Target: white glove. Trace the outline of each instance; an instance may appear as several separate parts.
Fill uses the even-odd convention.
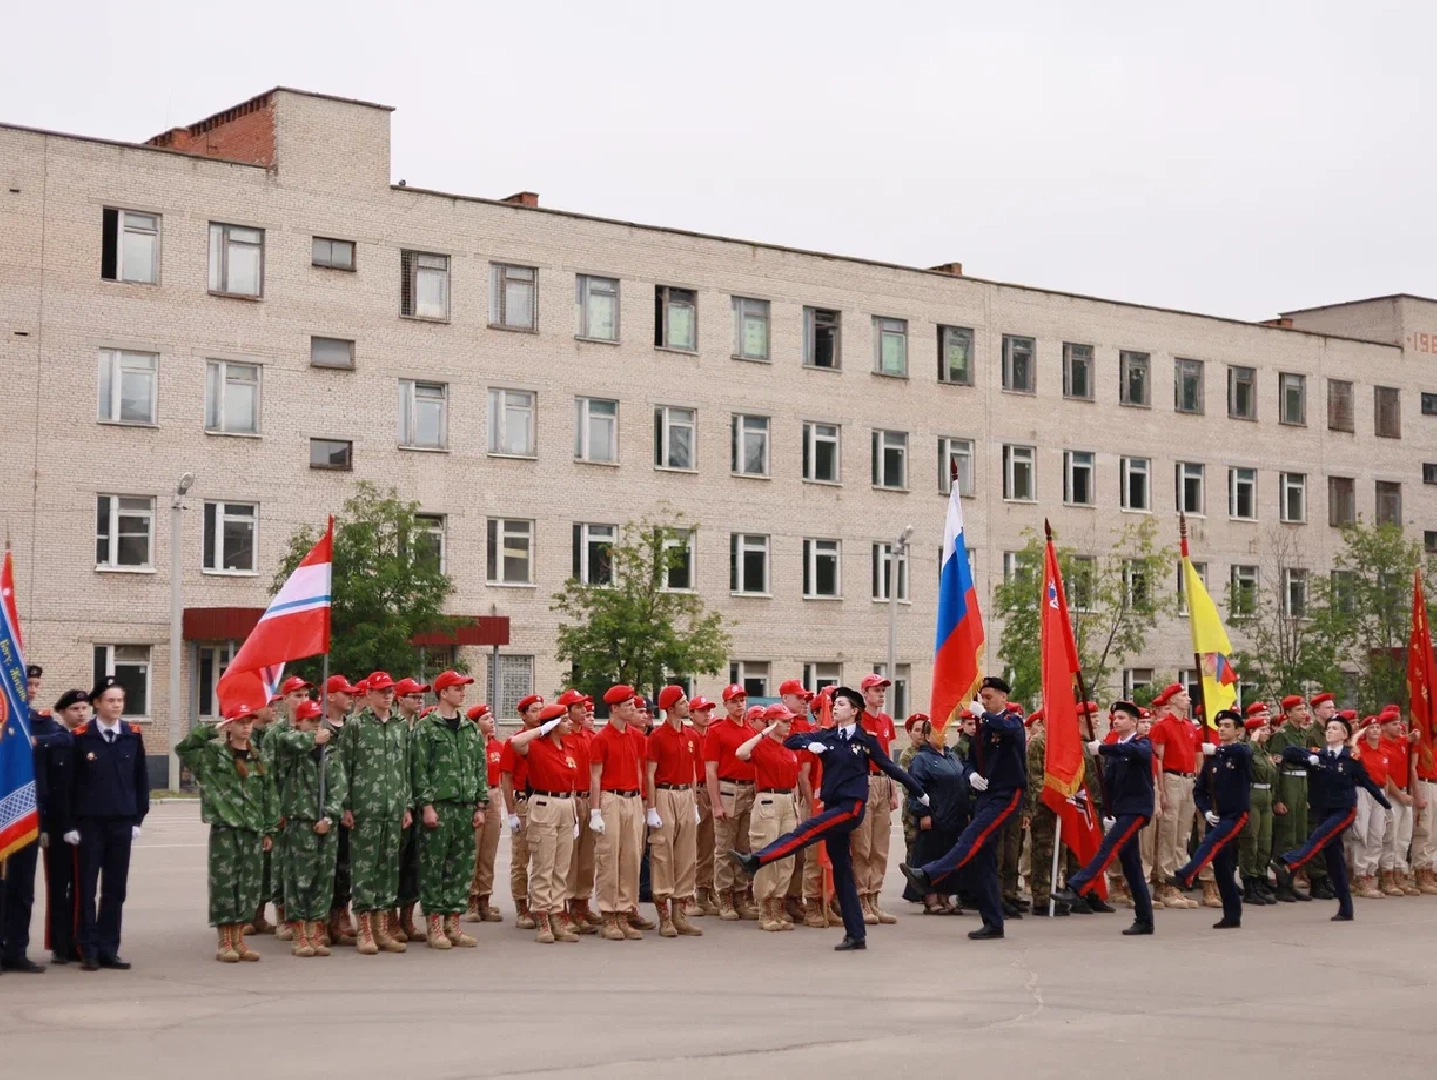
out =
[[[1220,823],[1220,819],[1218,815],[1211,811],[1209,811],[1204,814],[1205,819],[1210,826],[1216,826]]]
[[[580,826],[577,820],[573,830],[573,835],[576,840],[580,837]]]
[[[651,808],[646,811],[645,820],[647,826],[651,828],[662,828],[662,822],[655,808]]]
[[[1103,828],[1105,833],[1111,830],[1116,824],[1116,817],[1103,817]]]
[[[596,834],[601,835],[605,834],[605,826],[601,811],[597,808],[591,809],[590,818],[590,830]]]
[[[929,795],[925,792],[919,796],[918,801],[922,806],[927,807],[931,806],[931,801]]]
[[[132,826],[132,831],[131,835],[132,841],[138,840],[141,834],[141,826],[137,825]]]
[[[1313,766],[1318,766],[1320,763],[1320,757],[1315,754],[1310,754],[1308,757],[1308,762]]]
[[[1218,745],[1213,743],[1204,743],[1202,751],[1204,756],[1215,756],[1218,750]]]
[[[542,737],[547,735],[562,722],[562,718],[555,718],[540,725],[539,729],[539,736]]]
[[[971,776],[970,785],[975,791],[984,792],[988,789],[989,785],[987,778],[980,774],[975,773]]]
[[[702,813],[700,809],[696,805],[695,812],[695,825],[702,825]]]
[[[827,748],[825,743],[814,741],[808,744],[807,748],[809,752],[818,755],[823,754]]]
[[[69,845],[76,846],[80,843],[80,833],[76,830],[71,830],[63,834],[62,840]]]
[[[1093,754],[1098,754],[1102,745],[1101,741],[1097,740],[1092,740],[1086,744],[1089,752]]]
[[[521,827],[521,820],[517,814],[510,814],[507,818],[507,823],[510,830],[513,835],[518,835]]]
[[[40,847],[43,849],[48,849],[49,845],[49,834],[42,832],[39,839]]]

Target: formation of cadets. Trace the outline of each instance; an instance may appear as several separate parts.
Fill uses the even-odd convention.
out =
[[[1104,825],[1103,845],[1086,867],[1062,849],[1058,890],[1049,889],[1058,818],[1042,800],[1044,735],[1041,709],[1025,718],[1001,678],[985,678],[976,706],[944,733],[920,713],[907,718],[908,745],[894,763],[895,722],[882,710],[888,682],[878,675],[812,695],[795,679],[781,684],[779,704],[750,707],[742,685],[724,687],[717,703],[666,685],[652,716],[645,698],[626,685],[607,690],[608,722],[596,726],[593,699],[571,688],[551,703],[534,694],[518,702],[522,728],[501,740],[488,706],[465,704],[472,678],[449,670],[428,685],[376,671],[357,685],[331,675],[318,702],[308,681],[291,677],[264,709],[232,708],[218,725],[197,725],[177,749],[201,789],[208,840],[209,917],[222,963],[259,960],[246,935],[277,932],[297,957],[327,956],[338,945],[365,955],[404,952],[411,941],[440,951],[477,945],[462,923],[499,922],[494,865],[502,829],[511,833],[510,889],[518,925],[543,943],[703,934],[693,919],[754,920],[764,932],[843,926],[842,950],[865,948],[866,927],[898,921],[880,906],[893,815],[902,813],[908,899],[929,915],[980,914],[972,939],[1003,938],[1006,919],[1115,912],[1105,896],[1136,911],[1127,935],[1152,934],[1155,909],[1222,908],[1218,929],[1239,927],[1243,906],[1336,899],[1338,921],[1353,918],[1352,896],[1376,899],[1437,893],[1429,801],[1437,792],[1437,774],[1417,762],[1416,739],[1395,706],[1359,721],[1325,693],[1218,713],[1216,741],[1207,738],[1183,686],[1167,686],[1147,709],[1115,701],[1104,720],[1094,702],[1080,706],[1089,778],[1072,801]],[[123,720],[124,690],[112,677],[36,711],[42,671],[29,670],[42,839],[11,858],[0,898],[0,971],[45,971],[26,956],[37,855],[43,850],[47,892],[46,938],[54,963],[121,969],[120,932],[130,849],[150,808],[142,737]]]

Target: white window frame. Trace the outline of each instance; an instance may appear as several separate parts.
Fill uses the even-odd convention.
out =
[[[1152,462],[1150,458],[1142,457],[1120,457],[1120,508],[1125,511],[1136,513],[1152,513]],[[1132,493],[1130,481],[1139,476],[1143,479],[1142,505],[1135,505]]]
[[[813,538],[803,538],[803,599],[842,599],[842,568],[841,541],[837,539]],[[833,592],[820,592],[817,588],[819,578],[818,567],[822,559],[832,559],[834,586]]]
[[[535,528],[533,519],[490,518],[486,519],[486,583],[492,587],[521,587],[534,585],[535,557]],[[511,539],[524,541],[526,577],[519,579],[510,579],[506,577],[507,570],[506,545]]]
[[[872,321],[874,340],[874,359],[873,370],[875,374],[897,378],[908,378],[908,320],[873,315]],[[896,341],[899,354],[899,362],[896,369],[889,368],[885,354],[885,343],[891,340]]]
[[[209,226],[209,260],[208,273],[209,291],[216,295],[262,299],[264,293],[265,261],[265,229],[218,222],[211,222]],[[231,260],[236,247],[256,249],[258,258],[257,282],[255,291],[242,291],[232,287]]]
[[[690,353],[698,352],[698,290],[678,286],[656,285],[656,347]],[[674,308],[687,308],[691,317],[690,322],[692,341],[686,345],[674,345],[671,327],[671,316]],[[674,300],[675,294],[684,294],[688,299]]]
[[[620,306],[621,284],[619,279],[599,275],[577,274],[576,279],[576,325],[575,336],[581,340],[617,343],[620,339]],[[612,333],[609,337],[596,332],[591,303],[597,297],[611,297],[613,309]]]
[[[806,482],[824,484],[842,484],[841,447],[842,425],[817,421],[804,421],[802,426],[803,448],[803,478]],[[833,449],[832,462],[832,477],[818,477],[818,447],[820,443],[831,444]]]
[[[239,435],[259,435],[262,431],[264,365],[251,361],[236,361],[209,359],[206,363],[205,431],[210,434]],[[254,386],[252,425],[247,428],[242,426],[230,427],[227,411],[231,385]],[[242,369],[252,369],[253,380],[244,376]]]
[[[1141,602],[1145,605],[1150,605],[1153,601],[1153,591],[1154,583],[1148,579],[1145,568],[1140,560],[1129,559],[1124,561],[1123,568],[1123,583],[1126,602],[1130,607],[1137,608],[1139,604],[1139,599],[1135,594],[1134,581],[1141,581],[1144,595]]]
[[[1175,498],[1177,510],[1188,515],[1200,517],[1205,516],[1205,465],[1201,463],[1181,461],[1175,463]],[[1196,507],[1189,506],[1187,498],[1187,481],[1196,479],[1197,489]]]
[[[1152,376],[1152,367],[1151,354],[1135,350],[1119,350],[1119,404],[1136,408],[1151,408]],[[1130,377],[1134,364],[1140,364],[1142,371],[1142,382],[1143,394],[1141,400],[1133,400],[1130,394]]]
[[[144,712],[131,712],[132,696],[127,691],[125,707],[122,717],[127,722],[145,722],[149,720],[153,703],[153,653],[150,645],[96,644],[92,647],[95,651],[104,650],[103,672],[97,673],[106,676],[117,676],[119,667],[134,667],[142,673],[145,687],[144,695],[146,708]],[[118,655],[122,649],[135,655]],[[143,659],[138,655],[143,651]]]
[[[1284,523],[1305,524],[1307,520],[1307,505],[1306,474],[1283,472],[1279,478],[1279,520]],[[1290,501],[1294,495],[1298,504],[1296,514],[1292,514]]]
[[[939,325],[938,330],[938,382],[949,385],[972,386],[975,380],[975,332],[971,328],[949,325]],[[950,346],[955,342],[961,344],[966,357],[966,378],[953,378],[950,360]]]
[[[729,663],[729,682],[743,685],[752,697],[768,697],[771,674],[771,661],[750,661],[734,660]],[[753,684],[751,689],[749,683]]]
[[[1258,376],[1256,367],[1244,365],[1228,365],[1227,370],[1228,417],[1232,419],[1255,422],[1259,419]],[[1248,399],[1249,407],[1247,412],[1241,412],[1238,408],[1237,396],[1240,380],[1247,380]]]
[[[487,452],[489,456],[531,459],[536,457],[537,437],[537,394],[533,391],[491,386],[487,393],[488,411]],[[527,440],[516,440],[510,430],[510,418],[517,414],[527,414]]]
[[[591,563],[591,547],[606,544],[611,554],[619,539],[619,529],[617,525],[594,523],[574,523],[574,561],[577,570],[576,579],[582,585],[607,587],[612,585],[613,564],[611,555],[609,566],[610,577],[608,581],[594,582],[591,578],[593,571]]]
[[[1064,505],[1090,507],[1096,506],[1096,451],[1063,450],[1064,472]],[[1083,500],[1075,499],[1075,477],[1079,470],[1085,470],[1087,474],[1088,498]],[[1079,457],[1087,459],[1080,462]]]
[[[696,556],[695,529],[680,530],[680,535],[664,539],[663,546],[666,552],[670,548],[683,547],[687,550],[688,586],[673,586],[667,575],[659,587],[662,592],[691,593],[697,591],[696,578]],[[669,574],[674,571],[670,567]]]
[[[537,267],[514,264],[490,262],[490,296],[489,327],[495,329],[528,332],[537,332],[539,313],[539,273]],[[527,321],[511,321],[511,308],[517,295],[527,288],[528,293],[529,316]]]
[[[1305,618],[1310,598],[1309,585],[1311,576],[1306,568],[1283,567],[1283,587],[1282,604],[1283,614],[1293,618]],[[1293,604],[1295,594],[1300,592],[1300,603]]]
[[[1131,700],[1136,691],[1152,684],[1154,680],[1154,669],[1149,667],[1129,667],[1123,669],[1124,697]]]
[[[1187,358],[1174,358],[1174,411],[1187,415],[1205,415],[1205,365],[1204,361]],[[1184,378],[1189,374],[1189,365],[1193,365],[1192,371],[1196,379],[1196,400],[1194,409],[1182,408],[1182,396],[1181,392]]]
[[[1036,394],[1036,375],[1037,353],[1036,338],[1019,335],[1004,334],[1002,338],[1002,390],[1009,393]],[[1028,374],[1027,385],[1018,385],[1015,375],[1018,368],[1016,354],[1020,346],[1026,350],[1027,356],[1026,370]]]
[[[450,318],[452,302],[451,261],[448,255],[404,248],[401,252],[401,317],[424,321],[447,322]],[[432,281],[437,285],[440,303],[422,306],[421,281]],[[407,298],[403,291],[408,288]],[[407,303],[409,311],[404,310]]]
[[[129,426],[157,426],[158,354],[128,350],[103,348],[99,350],[98,419],[101,423]],[[146,375],[149,381],[148,416],[142,420],[126,419],[122,416],[126,376]]]
[[[432,514],[416,513],[414,517],[414,530],[417,535],[433,538],[437,547],[439,570],[441,574],[447,573],[447,516],[440,514]]]
[[[160,283],[162,242],[162,214],[106,207],[116,213],[115,260],[115,276],[112,280],[123,283],[156,285]],[[148,278],[128,276],[125,260],[126,236],[150,238],[152,246],[151,261],[152,276]],[[145,219],[153,224],[144,224]]]
[[[771,449],[770,418],[764,415],[734,413],[731,418],[731,473],[736,476],[767,478],[770,474],[770,455]],[[757,439],[761,455],[761,472],[748,469],[749,456],[747,452],[752,439]]]
[[[771,537],[767,534],[745,533],[730,533],[730,594],[738,596],[769,596],[771,585]],[[753,589],[748,587],[744,556],[756,552],[763,555],[763,566],[761,588]]]
[[[841,371],[842,311],[835,309],[806,306],[804,312],[803,366],[817,370],[832,371]],[[819,314],[833,316],[833,336],[832,363],[827,365],[816,364],[817,320]]]
[[[348,272],[356,271],[357,255],[357,245],[355,241],[323,236],[311,236],[311,265],[318,268],[333,269]],[[334,261],[332,257],[336,244],[348,249],[349,261],[346,263]],[[331,257],[327,260],[321,260],[316,254],[318,244],[326,244]]]
[[[883,490],[906,491],[909,487],[909,433],[885,429],[874,429],[872,433],[872,464],[871,475],[872,487]],[[900,476],[898,483],[890,483],[888,475],[888,457],[890,450],[898,454]]]
[[[619,400],[585,397],[576,397],[575,460],[601,464],[619,464]],[[611,457],[594,456],[595,426],[608,424]],[[605,414],[603,409],[612,409],[611,413]]]
[[[656,455],[655,468],[668,471],[694,472],[697,468],[697,409],[685,406],[657,405],[655,409],[656,439]],[[672,447],[672,435],[675,428],[686,428],[689,432],[689,461],[687,465],[669,465]],[[687,418],[675,416],[686,412]]]
[[[1307,426],[1306,414],[1306,376],[1299,373],[1281,372],[1278,379],[1279,393],[1279,423],[1289,426]],[[1288,392],[1290,388],[1295,389],[1297,409],[1295,417],[1288,408]]]
[[[202,539],[202,569],[205,574],[223,576],[254,576],[257,572],[259,557],[259,505],[251,502],[223,500],[205,500],[203,506]],[[225,565],[229,555],[226,540],[226,526],[232,522],[247,523],[250,528],[250,565],[231,567]]]
[[[323,436],[314,436],[309,439],[310,451],[310,468],[319,471],[352,471],[354,457],[353,440],[334,438]],[[346,463],[341,465],[334,464],[327,460],[317,464],[315,460],[315,452],[319,443],[347,447],[348,458]]]
[[[1177,614],[1182,617],[1186,617],[1190,614],[1186,589],[1186,577],[1184,569],[1180,564],[1177,571]],[[1208,585],[1208,579],[1207,575],[1208,565],[1205,561],[1192,561],[1192,565],[1206,589]]]
[[[893,543],[885,541],[873,542],[871,549],[871,569],[872,601],[888,603],[888,572],[889,564],[893,557]],[[896,576],[897,580],[897,602],[903,604],[910,603],[909,574],[909,548],[905,545],[898,551]]]
[[[1003,479],[1003,500],[1009,502],[1019,502],[1030,503],[1037,502],[1036,447],[1023,444],[1004,444],[1002,451]],[[1020,468],[1026,464],[1029,490],[1026,496],[1019,496],[1018,491],[1018,480]]]
[[[399,384],[399,447],[408,450],[422,450],[441,451],[447,449],[448,384],[424,380],[400,379]],[[437,443],[419,442],[419,410],[421,401],[429,406],[437,401],[439,409],[439,430]]]
[[[1095,381],[1096,363],[1094,346],[1085,344],[1065,342],[1063,346],[1063,394],[1066,399],[1082,401],[1094,401],[1096,393]],[[1073,373],[1079,363],[1086,367],[1086,393],[1075,393]]]
[[[1250,617],[1256,613],[1259,599],[1260,575],[1258,566],[1249,564],[1231,564],[1229,576],[1229,617],[1243,618]]]
[[[738,296],[732,296],[732,305],[734,338],[732,358],[753,361],[768,361],[770,357],[770,304],[769,300]],[[747,324],[751,320],[762,325],[762,340],[760,352],[749,352],[746,331]]]
[[[826,661],[809,661],[802,664],[802,681],[806,690],[815,693],[826,687],[842,685],[842,662]]]
[[[155,499],[151,496],[103,493],[97,493],[96,514],[97,527],[96,570],[117,572],[148,572],[154,570],[155,524]],[[136,564],[119,562],[120,534],[119,521],[121,517],[142,519],[148,522],[146,561]],[[106,519],[104,534],[99,531],[99,519],[102,509],[99,502],[103,499],[109,501],[103,509]],[[108,545],[108,555],[101,560],[98,545],[102,541]],[[121,509],[122,499],[135,503],[144,502],[144,507],[133,505]]]
[[[951,495],[952,474],[951,463],[956,459],[959,464],[958,472],[959,494],[963,499],[973,497],[975,490],[975,453],[974,440],[960,437],[940,436],[938,442],[939,493],[945,496]]]
[[[1235,467],[1229,467],[1229,516],[1232,521],[1256,521],[1258,517],[1258,470],[1254,467]],[[1252,515],[1246,516],[1239,514],[1239,489],[1249,481],[1251,486],[1251,501]]]

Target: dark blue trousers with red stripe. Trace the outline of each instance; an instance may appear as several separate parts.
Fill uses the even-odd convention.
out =
[[[1249,818],[1247,810],[1238,813],[1223,815],[1216,826],[1208,827],[1201,843],[1186,866],[1179,868],[1174,875],[1185,888],[1190,886],[1204,866],[1211,862],[1216,883],[1223,905],[1225,921],[1238,921],[1241,917],[1242,905],[1235,879],[1237,860],[1237,842]]]
[[[1150,893],[1144,878],[1140,850],[1140,831],[1151,820],[1149,815],[1122,815],[1117,818],[1114,825],[1106,834],[1095,857],[1084,867],[1067,880],[1069,887],[1082,896],[1090,891],[1094,883],[1107,869],[1115,856],[1119,859],[1135,905],[1136,922],[1149,926],[1153,926],[1153,911]]]
[[[788,857],[820,840],[824,842],[832,868],[835,895],[842,915],[846,936],[855,940],[865,940],[866,932],[861,906],[854,879],[850,851],[850,835],[863,818],[867,799],[845,802],[825,809],[817,815],[800,823],[798,827],[755,853],[762,866]]]
[[[1355,806],[1330,812],[1312,833],[1306,843],[1299,848],[1282,854],[1280,858],[1290,871],[1298,870],[1321,852],[1329,877],[1329,881],[1339,901],[1339,914],[1350,916],[1354,913],[1341,838],[1355,818]]]
[[[1019,810],[1023,794],[1022,789],[1009,793],[984,793],[978,800],[973,818],[956,843],[944,856],[920,868],[934,884],[961,869],[969,867],[971,884],[984,925],[1000,930],[1004,927],[1001,892],[997,872],[996,849],[1003,825]]]

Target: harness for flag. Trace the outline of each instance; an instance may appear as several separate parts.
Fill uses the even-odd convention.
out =
[[[304,557],[276,595],[227,668],[216,689],[222,711],[235,704],[257,709],[270,702],[281,680],[285,663],[330,651],[333,518],[329,518],[324,536]]]
[[[984,629],[964,539],[964,526],[956,463],[950,463],[951,489],[945,524],[942,563],[940,572],[935,650],[931,687],[929,715],[935,727],[942,730],[968,700],[972,700],[982,676]]]
[[[1214,604],[1200,576],[1191,562],[1184,523],[1181,532],[1181,568],[1188,609],[1193,651],[1200,664],[1203,689],[1204,723],[1209,729],[1216,730],[1215,716],[1220,710],[1236,708],[1238,675],[1231,663],[1232,646]]]
[[[1417,749],[1419,768],[1429,772],[1433,767],[1433,737],[1437,711],[1434,707],[1433,694],[1437,689],[1437,665],[1434,661],[1433,647],[1421,571],[1419,567],[1414,574],[1412,622],[1408,645],[1407,674],[1410,713],[1414,730],[1420,734]]]
[[[0,573],[0,676],[3,680],[3,690],[0,694],[0,861],[35,840],[39,824],[32,748],[30,742],[28,681],[23,656],[23,642],[19,624],[12,556],[7,547]]]

